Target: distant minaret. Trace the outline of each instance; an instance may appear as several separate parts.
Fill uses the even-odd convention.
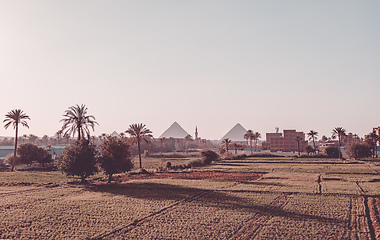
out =
[[[195,134],[195,140],[199,139],[198,138],[198,134],[197,127],[196,125]]]

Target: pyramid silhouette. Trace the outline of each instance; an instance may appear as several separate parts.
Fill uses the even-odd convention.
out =
[[[190,135],[176,122],[175,122],[158,138],[184,138],[188,135]]]
[[[248,131],[239,123],[237,123],[233,128],[224,135],[221,139],[221,142],[224,139],[228,138],[233,141],[245,141],[244,136],[244,134]]]

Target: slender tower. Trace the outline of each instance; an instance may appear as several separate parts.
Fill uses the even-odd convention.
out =
[[[199,139],[198,138],[198,134],[197,127],[196,125],[195,134],[195,140]]]

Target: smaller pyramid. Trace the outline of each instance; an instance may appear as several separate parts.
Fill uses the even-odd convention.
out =
[[[112,137],[119,137],[120,135],[115,131],[109,135]]]
[[[158,138],[184,138],[189,135],[177,122],[175,122]]]
[[[248,131],[239,123],[237,123],[234,127],[221,138],[221,141],[227,138],[228,138],[233,141],[245,141],[244,136],[244,134]]]

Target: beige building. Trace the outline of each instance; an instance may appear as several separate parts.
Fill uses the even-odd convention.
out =
[[[301,132],[297,132],[296,130],[284,130],[284,133],[266,133],[266,140],[267,142],[270,146],[270,151],[272,152],[276,152],[280,151],[285,152],[298,152],[298,148],[297,141],[294,139],[298,136],[300,136],[302,140],[300,142],[300,151],[303,151],[304,147],[309,144],[308,143],[305,139],[305,133]]]

